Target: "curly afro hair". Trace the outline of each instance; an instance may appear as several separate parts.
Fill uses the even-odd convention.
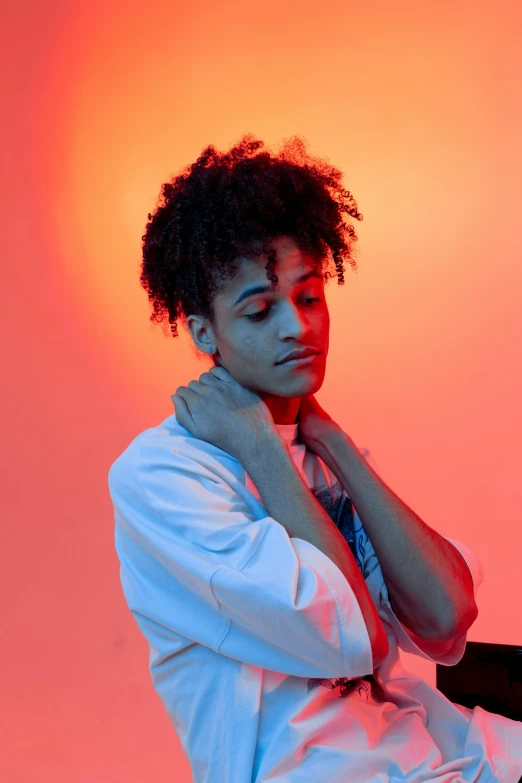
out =
[[[149,321],[162,323],[165,336],[169,334],[166,317],[173,337],[178,337],[177,320],[179,316],[185,326],[188,314],[202,315],[214,326],[213,298],[220,289],[220,282],[235,276],[239,258],[257,258],[268,253],[267,276],[275,288],[279,279],[273,272],[277,254],[269,241],[283,235],[293,237],[300,250],[308,254],[325,279],[336,275],[339,286],[344,284],[344,259],[356,270],[357,266],[351,254],[352,244],[358,240],[352,225],[343,223],[343,211],[359,220],[363,219],[351,194],[340,185],[342,173],[324,161],[309,156],[301,136],[286,139],[278,156],[265,151],[253,155],[265,143],[248,133],[229,152],[221,154],[210,144],[195,162],[185,167],[179,175],[163,185],[155,211],[149,214],[143,241],[143,261],[140,282],[154,308]],[[335,263],[336,273],[324,272],[332,258]]]

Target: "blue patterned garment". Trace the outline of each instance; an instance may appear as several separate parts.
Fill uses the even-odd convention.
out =
[[[359,519],[356,537],[354,509],[351,500],[338,480],[331,488],[327,485],[310,489],[312,493],[339,529],[348,544],[361,573],[363,573],[364,544],[367,536]],[[364,682],[376,682],[372,673],[363,677],[322,679],[310,678],[307,687],[308,691],[320,685],[329,689],[340,688],[340,697],[346,696],[357,686],[366,692],[368,687]]]

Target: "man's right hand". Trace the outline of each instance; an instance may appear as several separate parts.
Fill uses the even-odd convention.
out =
[[[230,454],[240,461],[244,452],[256,447],[257,441],[271,435],[280,437],[269,409],[258,395],[239,384],[224,367],[212,367],[209,372],[204,372],[198,381],[190,381],[187,387],[181,385],[171,397],[176,410],[176,420],[197,438],[208,442]]]

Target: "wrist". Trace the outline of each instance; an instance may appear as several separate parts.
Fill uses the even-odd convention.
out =
[[[275,426],[267,425],[265,428],[257,430],[253,439],[246,446],[245,451],[252,452],[263,452],[273,450],[283,450],[288,452],[287,443]]]
[[[284,453],[288,455],[288,448],[286,442],[275,427],[267,427],[266,429],[256,430],[255,434],[250,438],[246,439],[239,448],[240,452],[240,461],[242,465],[251,465],[269,461],[273,455]]]
[[[339,444],[347,437],[343,430],[336,424],[331,426],[325,427],[319,436],[311,441],[308,437],[305,444],[325,462],[330,463],[333,455],[338,448]]]

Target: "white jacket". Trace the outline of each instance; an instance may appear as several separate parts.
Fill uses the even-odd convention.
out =
[[[130,610],[149,645],[151,678],[190,762],[194,783],[362,783],[393,781],[455,783],[462,781],[517,783],[522,773],[522,724],[477,707],[473,710],[451,703],[440,691],[402,668],[398,648],[444,665],[456,665],[465,652],[466,634],[447,643],[434,643],[416,636],[401,623],[391,608],[381,568],[364,527],[343,487],[321,459],[296,440],[298,424],[276,425],[301,476],[348,541],[387,632],[390,646],[387,658],[368,681],[362,678],[372,673],[372,651],[364,620],[355,595],[341,571],[325,554],[304,539],[290,538],[284,526],[268,515],[255,486],[235,457],[195,437],[178,423],[174,413],[161,423],[140,433],[110,467],[108,482],[115,513],[115,542],[123,591]],[[447,538],[465,558],[473,579],[475,595],[483,579],[482,563],[468,547],[455,539]],[[341,685],[350,679],[352,688],[341,698]],[[367,450],[358,449],[374,468]]]

